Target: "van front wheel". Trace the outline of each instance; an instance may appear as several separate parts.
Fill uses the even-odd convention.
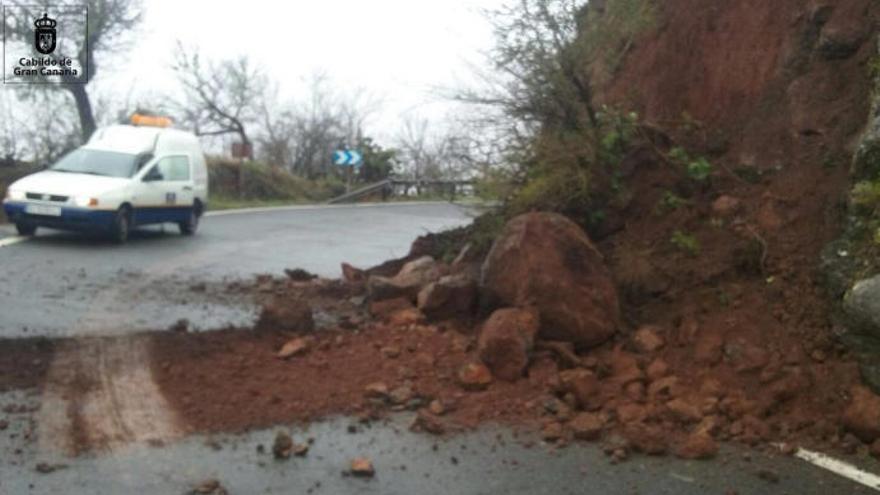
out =
[[[122,244],[126,243],[129,237],[131,225],[131,210],[123,205],[116,213],[111,231],[111,237],[114,242],[118,244]]]
[[[178,223],[181,234],[189,236],[193,235],[197,231],[201,214],[201,209],[197,203],[191,210],[190,209],[188,220]]]
[[[22,236],[34,236],[37,230],[37,226],[32,224],[21,222],[15,224],[18,234]]]

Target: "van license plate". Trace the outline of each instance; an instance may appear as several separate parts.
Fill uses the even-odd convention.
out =
[[[49,216],[60,217],[62,212],[61,207],[55,206],[45,205],[29,204],[25,206],[25,211],[27,214],[36,215]]]

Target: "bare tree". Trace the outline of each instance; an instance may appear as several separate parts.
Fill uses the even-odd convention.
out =
[[[342,92],[336,89],[326,74],[318,73],[311,76],[306,94],[302,100],[283,103],[278,101],[277,91],[271,90],[266,92],[269,96],[261,102],[261,135],[258,140],[261,156],[271,163],[280,165],[297,174],[311,178],[338,174],[339,172],[330,162],[333,151],[348,146],[352,147],[364,141],[366,123],[377,107],[379,101],[362,91]]]
[[[78,75],[38,76],[46,80],[60,78],[61,87],[71,95],[76,105],[82,141],[87,141],[96,129],[96,120],[87,84],[94,79],[99,67],[99,60],[103,60],[125,48],[127,39],[133,30],[142,20],[143,12],[140,0],[89,0],[86,4],[88,8],[88,26],[72,26],[78,30],[72,38],[76,42],[73,46],[62,44],[56,48],[55,57],[68,57],[76,61],[83,70],[78,71]],[[32,2],[13,1],[6,4],[25,14],[25,19],[14,21],[12,17],[4,19],[4,28],[8,39],[32,43],[33,35],[33,20],[43,13],[40,7],[35,7]],[[84,2],[75,0],[58,0],[53,2],[50,8],[59,10],[81,7]],[[53,85],[36,85],[29,88],[30,91],[52,91],[58,88]]]
[[[258,120],[261,101],[269,85],[267,76],[252,64],[248,57],[244,56],[217,62],[205,61],[197,50],[188,50],[179,44],[179,56],[173,67],[184,90],[184,100],[179,106],[184,118],[194,129],[196,134],[202,136],[217,136],[235,133],[244,145],[252,144],[247,128]]]

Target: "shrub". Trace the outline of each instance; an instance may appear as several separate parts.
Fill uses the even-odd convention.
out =
[[[684,232],[680,230],[676,230],[671,237],[671,242],[676,248],[690,256],[695,256],[699,254],[701,248],[698,239],[692,234]]]
[[[668,154],[668,158],[674,163],[684,168],[685,172],[690,179],[699,182],[704,182],[710,178],[713,170],[712,164],[704,157],[691,157],[683,147],[673,147]]]

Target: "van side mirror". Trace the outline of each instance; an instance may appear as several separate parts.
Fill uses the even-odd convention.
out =
[[[152,168],[142,179],[143,182],[149,182],[160,181],[164,180],[163,174],[156,168]]]

